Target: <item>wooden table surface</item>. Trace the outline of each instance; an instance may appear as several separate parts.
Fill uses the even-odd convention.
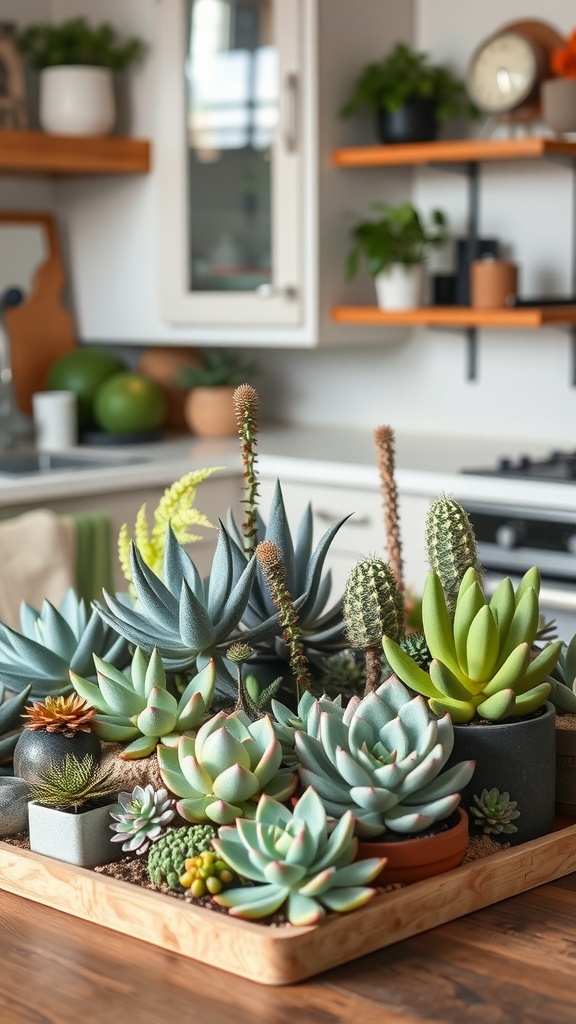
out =
[[[309,1021],[319,1024],[417,1024],[573,1024],[576,1020],[576,878],[576,873],[455,921],[297,985],[277,987],[259,985],[0,891],[0,1024],[165,1024],[302,1024]]]

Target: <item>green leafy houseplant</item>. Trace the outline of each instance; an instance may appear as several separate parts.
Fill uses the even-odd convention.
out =
[[[350,98],[341,108],[341,116],[347,117],[363,107],[369,107],[376,111],[383,107],[391,112],[398,110],[406,101],[415,98],[429,100],[433,103],[436,117],[441,120],[462,113],[472,114],[473,110],[467,98],[465,87],[446,67],[429,63],[427,54],[415,51],[408,44],[398,43],[382,61],[369,64],[363,70],[355,83]]]
[[[239,386],[255,373],[255,368],[253,364],[245,365],[235,355],[222,350],[214,349],[205,349],[202,354],[202,366],[192,366],[182,365],[175,383],[184,388]]]
[[[104,67],[117,71],[125,69],[128,65],[141,59],[145,51],[145,44],[137,38],[131,38],[121,42],[113,25],[105,23],[97,27],[91,26],[85,18],[74,18],[57,25],[42,23],[30,25],[19,34],[18,45],[21,52],[35,69],[41,70],[47,67],[76,65]]]
[[[440,209],[432,211],[429,228],[415,207],[410,202],[405,202],[396,207],[378,201],[370,206],[378,216],[372,219],[361,220],[353,226],[350,232],[353,244],[346,261],[346,278],[351,279],[357,275],[361,257],[365,260],[368,271],[373,278],[396,264],[400,264],[406,267],[424,263],[431,249],[440,245],[446,240],[446,217]]]

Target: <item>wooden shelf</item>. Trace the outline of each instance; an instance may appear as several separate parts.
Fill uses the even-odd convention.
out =
[[[375,307],[353,306],[339,306],[332,309],[332,320],[339,323],[390,326],[440,326],[460,328],[540,328],[546,325],[560,324],[565,325],[576,324],[576,305],[526,307],[510,309],[483,309],[449,306],[436,306],[403,311],[384,311]]]
[[[98,137],[60,136],[31,131],[0,130],[0,174],[4,176],[20,174],[59,176],[148,173],[150,167],[150,146],[147,140],[114,136]]]
[[[576,143],[533,136],[523,138],[478,140],[478,139],[358,147],[335,149],[332,158],[334,165],[342,167],[367,167],[433,163],[461,163],[539,159],[547,157],[576,160]]]

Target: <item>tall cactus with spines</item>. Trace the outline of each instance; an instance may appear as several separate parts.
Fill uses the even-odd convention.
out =
[[[355,565],[349,575],[344,592],[343,609],[346,636],[351,647],[365,650],[366,666],[366,692],[374,691],[380,685],[382,670],[381,658],[382,638],[385,634],[399,642],[404,634],[404,601],[393,572],[389,565],[379,558],[371,557],[362,560]]]
[[[449,611],[453,613],[462,579],[469,568],[473,568],[481,578],[483,573],[478,554],[475,535],[469,516],[458,502],[448,497],[440,497],[431,504],[426,520],[425,541],[430,567],[440,578]]]

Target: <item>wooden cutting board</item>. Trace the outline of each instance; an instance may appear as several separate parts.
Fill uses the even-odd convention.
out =
[[[30,415],[32,411],[32,396],[34,392],[45,390],[48,370],[58,358],[76,346],[76,333],[72,316],[62,303],[62,294],[66,281],[57,224],[53,215],[49,213],[23,212],[0,212],[0,223],[39,224],[46,233],[46,248],[49,256],[36,272],[30,293],[20,306],[5,310],[4,316],[10,342],[13,386],[18,406],[23,413]]]

